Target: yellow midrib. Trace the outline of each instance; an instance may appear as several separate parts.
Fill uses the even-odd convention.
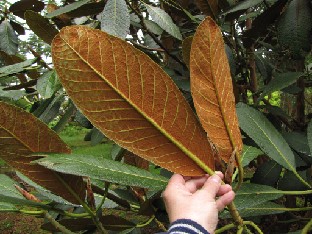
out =
[[[174,138],[158,124],[151,118],[145,113],[136,105],[122,93],[117,89],[115,88],[111,82],[110,82],[86,60],[64,39],[60,34],[59,36],[62,40],[79,58],[86,64],[100,77],[119,95],[131,106],[139,113],[159,131],[175,145],[184,153],[190,158],[202,169],[207,173],[210,174],[214,174],[213,170],[212,170],[199,158],[189,150],[181,143]],[[116,37],[108,35],[109,36],[118,39]],[[135,52],[139,53],[143,52],[137,51]],[[83,27],[79,27],[79,29],[77,30],[79,30]]]

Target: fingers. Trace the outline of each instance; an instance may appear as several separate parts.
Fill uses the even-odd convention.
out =
[[[203,186],[207,180],[208,176],[209,175],[205,175],[205,176],[193,178],[187,181],[185,184],[186,189],[191,193],[194,193],[195,192]]]
[[[217,196],[221,196],[224,195],[224,194],[229,192],[232,191],[232,187],[228,184],[224,184],[226,185],[221,185],[218,192],[217,191]]]
[[[223,181],[224,175],[221,171],[220,171],[215,171],[215,175],[216,173]]]
[[[173,174],[168,183],[167,187],[172,187],[170,186],[176,185],[178,184],[183,185],[185,184],[185,180],[183,176],[179,174]]]
[[[221,178],[217,175],[219,174],[214,174],[213,176],[209,177],[203,186],[202,189],[203,192],[207,193],[207,195],[210,195],[210,198],[215,198],[220,188],[221,184]]]
[[[226,207],[224,206],[226,206],[233,201],[235,197],[235,193],[231,190],[220,197],[219,198],[216,202],[218,210],[221,211]]]

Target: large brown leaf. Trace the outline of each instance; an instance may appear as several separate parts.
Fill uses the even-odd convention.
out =
[[[171,79],[163,70],[146,55],[121,39],[111,36],[101,31],[82,26],[73,26],[62,29],[52,43],[52,51],[55,68],[63,85],[71,98],[87,118],[108,137],[130,151],[171,171],[187,175],[201,175],[205,173],[202,168],[208,167],[214,170],[214,159],[206,135],[185,99]]]
[[[219,154],[223,160],[228,161],[234,149],[241,151],[242,147],[242,142],[236,114],[235,104],[235,100],[233,92],[232,81],[228,62],[221,32],[218,26],[209,16],[199,26],[194,36],[192,44],[190,61],[191,83],[191,90],[196,110],[200,120],[209,137],[216,147]]]
[[[71,202],[78,203],[69,192],[62,185],[56,176],[54,172],[39,165],[29,163],[32,161],[42,157],[30,155],[37,152],[54,153],[70,153],[71,151],[67,145],[51,130],[47,126],[32,115],[26,112],[21,109],[3,102],[0,102],[0,157],[11,166],[21,172],[35,182]],[[83,182],[81,177],[57,173],[62,179],[70,185],[75,192],[79,195],[81,199],[84,199],[85,193]]]

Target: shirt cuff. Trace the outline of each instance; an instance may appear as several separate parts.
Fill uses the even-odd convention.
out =
[[[167,233],[172,234],[186,234],[184,233],[191,234],[209,234],[207,230],[195,221],[188,219],[179,219],[177,220],[171,224]]]

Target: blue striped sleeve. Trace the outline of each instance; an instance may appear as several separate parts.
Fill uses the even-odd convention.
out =
[[[209,234],[207,230],[206,230],[200,225],[194,221],[189,219],[179,219],[172,223],[171,224],[166,234]]]

